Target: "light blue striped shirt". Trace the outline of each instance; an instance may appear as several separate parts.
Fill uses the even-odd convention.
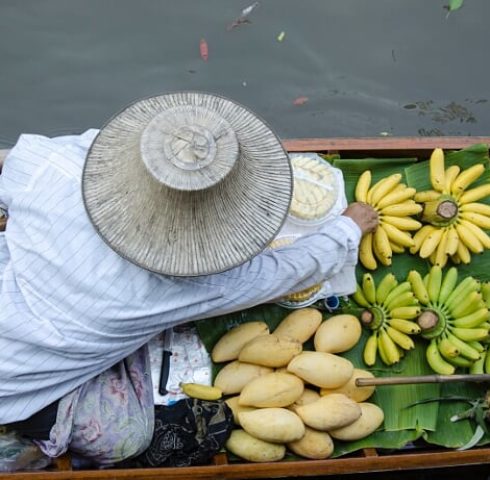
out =
[[[306,236],[290,246],[262,253],[246,263],[225,273],[196,278],[174,278],[154,274],[138,267],[117,255],[102,241],[90,223],[83,207],[80,184],[82,169],[87,150],[98,131],[90,130],[81,135],[50,139],[35,135],[22,135],[6,159],[0,179],[0,205],[7,209],[9,217],[6,232],[0,235],[0,424],[24,419],[124,358],[165,328],[188,321],[223,314],[266,302],[317,283],[337,273],[347,266],[353,271],[361,232],[351,219],[343,216],[326,225],[321,232]]]

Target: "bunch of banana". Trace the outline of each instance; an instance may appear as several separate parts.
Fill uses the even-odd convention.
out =
[[[414,348],[414,343],[410,335],[421,333],[421,328],[413,321],[421,312],[419,302],[412,291],[410,283],[406,281],[399,284],[393,273],[388,273],[376,287],[372,274],[366,273],[363,277],[362,286],[358,285],[353,298],[357,304],[365,308],[361,316],[362,324],[373,331],[367,341],[363,353],[364,362],[369,366],[373,366],[378,355],[385,364],[390,365],[397,363],[404,354],[404,350],[410,350]]]
[[[378,212],[380,223],[375,232],[366,234],[361,241],[359,253],[361,263],[369,270],[375,270],[377,266],[377,259],[382,265],[391,266],[393,253],[401,253],[408,247],[413,247],[414,243],[410,231],[418,230],[422,225],[410,216],[421,212],[422,207],[413,200],[416,190],[400,183],[402,178],[401,174],[393,174],[377,182],[371,188],[371,171],[365,170],[359,179],[355,191],[355,197],[356,201],[369,204]]]
[[[428,258],[433,265],[445,266],[450,257],[455,264],[463,263],[468,264],[471,260],[471,253],[481,253],[486,249],[490,249],[490,238],[484,230],[490,229],[490,205],[477,202],[490,195],[490,182],[468,190],[471,185],[482,176],[486,167],[482,164],[476,164],[462,171],[456,164],[445,169],[444,152],[439,148],[433,151],[429,162],[430,170],[430,178],[433,190],[419,192],[414,196],[415,201],[423,205],[422,220],[426,224],[413,236],[414,244],[409,250],[413,254],[418,252],[421,258]]]
[[[480,283],[472,277],[467,277],[458,284],[458,273],[455,267],[450,268],[443,277],[442,268],[436,265],[432,267],[428,275],[424,278],[415,270],[409,271],[408,280],[415,296],[420,303],[423,311],[416,321],[421,329],[421,336],[430,342],[426,351],[426,358],[431,368],[437,373],[449,375],[454,373],[456,367],[471,367],[475,361],[480,360],[484,347],[481,342],[488,338],[490,329],[489,316],[489,310],[482,297],[480,290]]]
[[[490,374],[490,338],[484,343],[484,350],[481,354],[481,358],[473,363],[473,364],[470,368],[470,373],[475,374],[481,374],[485,373]],[[490,282],[485,282],[481,284],[481,292],[484,302],[490,310]]]

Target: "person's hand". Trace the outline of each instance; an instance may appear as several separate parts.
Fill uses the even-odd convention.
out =
[[[350,218],[358,225],[362,232],[362,235],[373,231],[377,228],[379,221],[379,217],[377,213],[374,208],[364,203],[355,202],[349,205],[343,213],[343,215]]]

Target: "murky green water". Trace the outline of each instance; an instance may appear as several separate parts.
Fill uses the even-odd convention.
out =
[[[22,132],[56,135],[97,127],[126,104],[140,97],[181,89],[200,89],[232,97],[259,112],[282,137],[346,136],[411,135],[488,135],[490,122],[490,76],[488,24],[490,5],[489,0],[466,0],[463,8],[446,19],[445,0],[262,0],[249,17],[252,23],[227,31],[227,27],[252,0],[0,0],[0,147],[11,145]],[[208,62],[200,58],[199,43],[203,37],[209,45]],[[293,105],[294,100],[302,96],[309,98],[303,105]],[[276,39],[283,30],[284,38],[281,43]]]

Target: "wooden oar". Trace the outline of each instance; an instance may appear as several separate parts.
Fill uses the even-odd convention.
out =
[[[490,382],[490,374],[459,374],[455,375],[435,375],[388,377],[366,378],[357,378],[355,382],[356,386],[360,387],[365,386],[396,385],[405,384],[441,383],[464,382],[471,382],[475,383],[486,382]]]

